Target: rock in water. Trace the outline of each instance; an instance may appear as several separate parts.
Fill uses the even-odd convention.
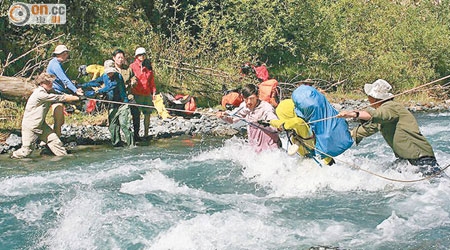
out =
[[[233,136],[239,133],[240,132],[228,126],[220,126],[222,127],[217,127],[211,130],[212,134],[216,136]]]

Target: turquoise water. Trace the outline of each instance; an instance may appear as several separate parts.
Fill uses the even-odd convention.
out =
[[[317,245],[329,245],[352,249],[447,249],[450,244],[450,181],[446,179],[412,184],[392,183],[350,168],[343,163],[321,168],[311,161],[288,157],[283,151],[274,151],[258,155],[245,145],[245,141],[236,138],[224,140],[215,138],[181,137],[151,143],[134,149],[112,148],[106,146],[77,148],[72,156],[63,158],[47,157],[16,161],[0,156],[0,249],[304,249]],[[397,165],[401,172],[392,169],[393,155],[380,134],[367,139],[338,158],[343,161],[355,163],[366,169],[394,178],[403,179],[415,179],[420,177],[411,166]],[[450,164],[450,113],[417,115],[423,133],[432,143],[441,166]]]

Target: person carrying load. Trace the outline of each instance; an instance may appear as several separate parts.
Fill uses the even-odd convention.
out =
[[[276,109],[276,113],[278,117],[278,120],[271,120],[270,123],[271,126],[279,129],[283,129],[290,132],[288,140],[293,144],[288,147],[288,154],[293,155],[297,153],[304,157],[314,157],[315,155],[314,149],[315,145],[315,137],[314,133],[310,130],[310,126],[301,118],[296,115],[294,109],[295,109],[295,105],[292,99],[287,99],[282,101],[281,101]],[[330,157],[325,157],[324,161],[326,165],[332,165],[335,161]]]
[[[373,84],[365,84],[364,90],[367,95],[373,109],[349,111],[343,111],[337,116],[344,118],[355,118],[360,120],[361,124],[352,130],[352,135],[357,145],[361,142],[363,138],[370,136],[380,131],[384,139],[392,149],[396,157],[402,160],[406,160],[411,164],[415,166],[419,166],[419,171],[425,176],[439,174],[441,171],[435,157],[432,147],[425,137],[421,133],[416,120],[412,114],[401,104],[393,101],[393,94],[390,93],[392,86],[386,81],[382,79],[378,79]]]
[[[269,80],[265,81],[258,84],[258,96],[260,100],[270,103],[273,107],[277,107],[280,100],[280,93],[278,85],[278,81],[274,79]],[[239,106],[243,101],[243,99],[239,89],[227,90],[225,86],[222,86],[224,94],[221,100],[222,107],[228,110],[234,109],[234,108]]]
[[[88,66],[84,65],[79,66],[78,70],[79,72],[79,77],[80,75],[83,76],[92,75],[91,80],[94,80],[103,75],[104,71],[104,66],[96,64],[92,64]]]
[[[104,69],[106,68],[110,68],[114,66],[114,62],[111,60],[106,60],[103,66],[101,66],[101,70],[102,74],[97,77],[89,82],[82,84],[80,86],[85,92],[85,96],[92,98],[98,95],[100,95],[107,94],[111,88],[111,82],[106,79],[103,78],[104,74]],[[112,95],[113,94],[110,94],[109,99],[111,99]],[[97,65],[95,66],[99,66],[101,65]],[[96,68],[99,69],[99,67]]]
[[[280,88],[278,87],[279,83],[276,79],[270,79],[268,70],[266,65],[264,64],[257,66],[255,66],[249,63],[245,63],[245,64],[241,66],[240,72],[242,76],[249,76],[252,78],[256,77],[260,82],[258,85],[259,91],[259,98],[263,101],[270,103],[272,106],[276,107],[280,101]],[[233,93],[225,96],[227,96],[226,100],[222,99],[222,106],[228,102],[230,98],[235,101],[238,100],[236,94]]]
[[[253,84],[248,84],[242,90],[242,94],[244,98],[244,102],[240,105],[241,106],[230,113],[226,112],[217,112],[216,116],[229,123],[235,123],[241,120],[245,120],[248,124],[247,128],[249,143],[254,147],[256,152],[260,152],[264,150],[279,148],[280,142],[277,129],[268,127],[261,127],[256,125],[259,120],[273,120],[277,119],[274,109],[269,103],[260,100],[258,96],[258,87]]]
[[[104,62],[104,65],[100,65],[94,64],[88,66],[84,65],[81,65],[78,70],[81,75],[84,76],[91,74],[92,76],[91,81],[94,81],[103,75],[105,67],[112,67],[114,64],[112,60],[108,60]],[[104,87],[104,85],[93,84],[95,85],[93,86],[88,85],[90,84],[82,84],[78,85],[85,91],[85,96],[92,98],[96,96],[95,90],[98,90]],[[95,100],[89,100],[86,105],[86,111],[87,113],[91,113],[93,111],[97,108],[97,101]]]
[[[277,107],[278,104],[280,100],[280,92],[278,86],[279,82],[275,79],[271,79],[265,81],[258,84],[259,92],[259,98],[263,101],[265,101],[271,104],[272,106]]]
[[[294,109],[296,116],[309,124],[310,134],[314,134],[315,140],[315,152],[325,160],[327,164],[332,164],[333,160],[331,158],[339,155],[352,146],[353,140],[348,129],[348,125],[346,121],[342,119],[325,119],[327,118],[336,116],[338,112],[328,101],[325,96],[312,86],[300,85],[292,94],[292,100],[294,104]]]
[[[83,96],[80,97],[72,95],[51,93],[53,83],[56,77],[47,73],[41,73],[35,80],[37,87],[29,98],[26,105],[22,122],[22,147],[14,152],[11,157],[14,158],[23,158],[29,156],[32,152],[32,144],[38,139],[46,143],[49,149],[57,156],[67,155],[67,152],[59,137],[51,127],[46,123],[45,119],[52,103],[59,102],[69,102],[78,101],[84,98]]]

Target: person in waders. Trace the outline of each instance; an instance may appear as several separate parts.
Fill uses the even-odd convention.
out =
[[[58,102],[69,102],[78,101],[85,98],[72,95],[52,93],[53,82],[56,78],[56,77],[47,73],[42,73],[36,78],[35,83],[38,87],[33,92],[29,98],[26,105],[22,122],[22,147],[19,149],[13,152],[11,158],[23,158],[29,156],[32,152],[32,144],[39,139],[45,143],[55,156],[67,155],[67,152],[58,136],[52,128],[45,121],[46,116],[52,104]]]
[[[237,108],[230,113],[228,112],[217,112],[216,116],[229,123],[235,123],[243,119],[245,119],[248,123],[247,129],[249,142],[255,149],[256,152],[260,152],[264,150],[279,148],[280,140],[276,128],[268,127],[261,127],[251,124],[257,124],[258,121],[265,120],[263,121],[277,119],[273,106],[267,102],[260,100],[258,95],[259,91],[257,86],[253,84],[249,84],[244,87],[241,92],[244,99],[244,102]]]
[[[364,138],[372,135],[380,131],[384,139],[392,149],[397,158],[406,160],[411,164],[415,166],[419,166],[419,171],[425,176],[435,175],[440,173],[440,169],[435,157],[432,147],[425,137],[421,134],[418,124],[414,116],[401,104],[393,100],[393,94],[390,93],[392,86],[386,81],[382,79],[378,79],[373,84],[365,84],[364,91],[368,95],[368,99],[374,109],[347,111],[342,112],[336,117],[359,119],[362,123],[351,131],[352,136],[357,144]]]
[[[103,88],[95,90],[95,95],[106,95],[107,100],[118,102],[128,103],[129,101],[126,94],[124,82],[121,74],[119,74],[111,59],[105,62],[104,74],[95,80],[84,84],[85,87],[100,87],[102,83],[105,84]],[[110,104],[108,112],[109,130],[111,134],[111,141],[113,146],[121,146],[122,141],[121,140],[120,131],[121,129],[125,137],[125,141],[128,146],[131,146],[135,144],[133,133],[132,134],[130,123],[130,115],[131,117],[130,108],[125,104]]]
[[[125,86],[125,88],[128,94],[130,91],[131,85],[136,83],[137,80],[131,68],[126,64],[126,60],[125,53],[122,49],[117,49],[113,51],[112,55],[112,59],[114,62],[114,66],[117,70],[120,75],[121,73]]]

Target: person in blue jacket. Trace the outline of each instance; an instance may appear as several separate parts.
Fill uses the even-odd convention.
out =
[[[69,79],[64,70],[61,64],[68,59],[69,55],[69,51],[65,45],[58,45],[55,49],[53,53],[54,57],[49,63],[47,67],[46,72],[52,75],[56,76],[56,78],[53,82],[53,90],[58,94],[75,94],[79,96],[83,95],[83,92],[81,88],[76,88],[73,82]],[[64,107],[62,103],[54,103],[51,107],[54,119],[54,131],[60,138],[61,134],[61,127],[64,123]]]
[[[104,95],[108,100],[126,103],[130,102],[129,101],[126,94],[124,82],[122,76],[118,72],[116,68],[112,66],[110,66],[105,61],[105,65],[108,65],[104,70],[104,74],[96,79],[82,85],[82,88],[97,87],[104,85],[105,86],[94,91],[86,91],[86,96],[91,96]],[[134,145],[134,136],[131,129],[130,123],[131,113],[128,105],[124,104],[110,104],[108,112],[109,128],[111,135],[111,139],[113,146],[120,146],[121,142],[120,129],[125,136],[125,141],[128,146]]]

